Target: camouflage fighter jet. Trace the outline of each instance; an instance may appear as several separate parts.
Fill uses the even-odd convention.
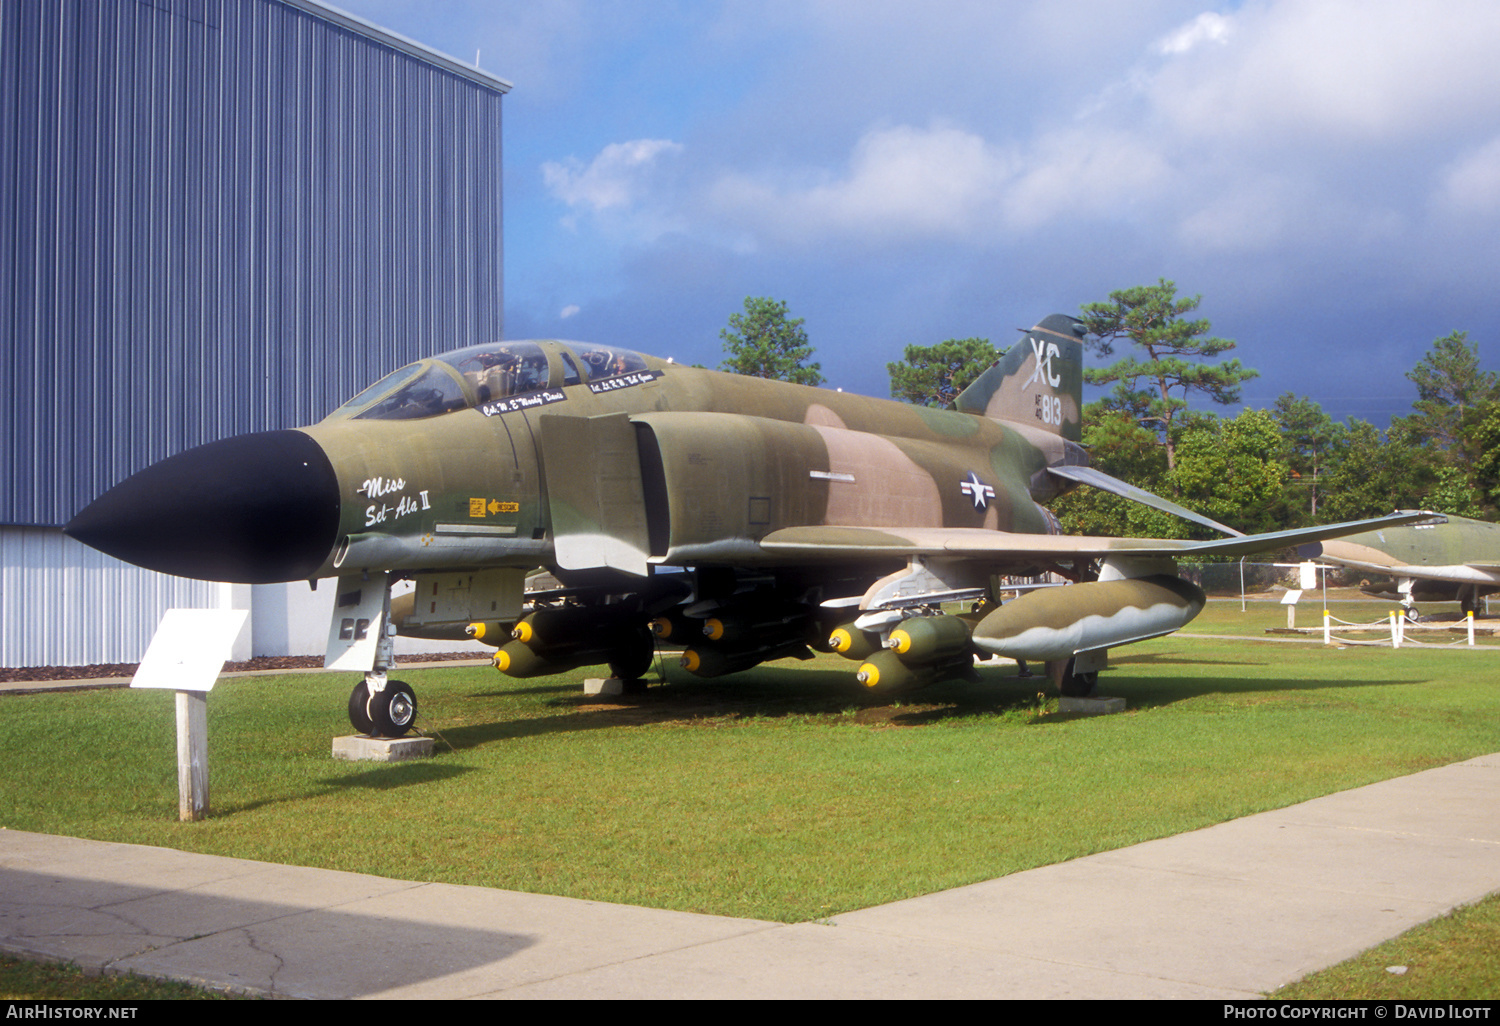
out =
[[[417,712],[410,686],[391,679],[391,633],[492,643],[498,669],[519,678],[605,663],[618,678],[637,678],[651,666],[657,640],[685,645],[682,666],[703,677],[732,673],[766,661],[830,648],[859,663],[856,680],[883,692],[971,674],[976,653],[1044,661],[1064,692],[1089,693],[1109,647],[1166,634],[1188,623],[1203,607],[1204,593],[1175,574],[1176,557],[1259,552],[1405,520],[1384,520],[1206,542],[1064,536],[1043,504],[1083,481],[1230,531],[1092,469],[1080,444],[1081,327],[1058,314],[1036,326],[946,411],[678,365],[615,347],[553,341],[509,341],[475,346],[416,362],[379,381],[314,426],[234,437],[181,453],[133,475],[81,511],[64,530],[110,555],[165,573],[208,580],[257,583],[338,578],[326,665],[365,672],[349,701],[350,720],[360,732],[400,737]],[[997,604],[997,577],[1045,572],[1079,582]],[[414,581],[414,591],[393,605],[389,586],[400,577]],[[974,604],[965,616],[943,615],[942,603]]]
[[[1482,598],[1500,591],[1500,525],[1454,516],[1436,518],[1439,522],[1390,527],[1331,540],[1307,548],[1307,555],[1328,563],[1395,578],[1395,585],[1364,583],[1360,590],[1373,597],[1400,602],[1409,617],[1415,617],[1415,602],[1458,602],[1463,613],[1479,612]]]

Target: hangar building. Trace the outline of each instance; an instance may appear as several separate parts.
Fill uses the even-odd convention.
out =
[[[0,396],[0,666],[133,662],[140,657],[166,607],[251,608],[234,656],[322,653],[332,587],[214,585],[162,576],[117,562],[63,536],[61,526],[104,489],[163,457],[225,436],[309,424],[393,368],[439,351],[502,337],[501,101],[510,86],[497,77],[312,0],[10,0],[0,5]]]

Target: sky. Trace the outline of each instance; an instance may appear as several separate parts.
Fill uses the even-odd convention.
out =
[[[512,82],[503,106],[506,336],[595,340],[716,367],[723,357],[720,332],[748,295],[782,299],[804,323],[829,388],[888,396],[887,365],[907,347],[979,335],[1003,348],[1050,312],[1073,313],[1119,289],[1170,279],[1261,377],[1244,385],[1241,407],[1268,408],[1285,391],[1313,398],[1338,420],[1353,415],[1382,426],[1410,409],[1417,392],[1405,376],[1440,336],[1467,330],[1486,368],[1500,369],[1500,60],[1500,5],[1490,0],[1256,0],[1219,4],[1170,0],[353,0],[334,5]]]

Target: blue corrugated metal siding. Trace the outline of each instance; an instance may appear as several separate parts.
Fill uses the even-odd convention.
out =
[[[106,488],[153,461],[217,437],[313,422],[380,374],[426,354],[502,335],[501,90],[281,0],[5,0],[0,10],[0,392],[3,459],[0,524],[58,525]]]
[[[140,660],[166,608],[247,608],[251,588],[181,579],[142,570],[101,554],[53,530],[33,528],[0,528],[0,667],[126,663]]]

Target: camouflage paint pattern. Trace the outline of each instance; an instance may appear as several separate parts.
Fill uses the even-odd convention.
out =
[[[1039,661],[1061,661],[1087,651],[1158,637],[1181,628],[1201,611],[1207,596],[1193,584],[1175,576],[1154,575],[1149,577],[1077,584],[1066,587],[1032,591],[988,614],[973,630],[973,645],[986,652],[1006,657]]]
[[[1388,527],[1321,542],[1320,551],[1308,551],[1323,562],[1394,577],[1399,581],[1396,589],[1374,584],[1362,587],[1366,594],[1411,605],[1415,601],[1458,601],[1464,610],[1476,610],[1480,598],[1500,591],[1500,525],[1449,515],[1441,522]]]
[[[1448,515],[1443,523],[1389,527],[1374,531],[1358,533],[1323,542],[1320,559],[1327,562],[1399,576],[1415,576],[1443,580],[1500,583],[1500,525]]]
[[[1164,633],[1185,624],[1202,607],[1201,592],[1159,569],[1185,553],[1243,555],[1360,531],[1384,520],[1206,542],[1061,536],[1042,503],[1075,486],[1088,459],[1080,445],[1081,347],[1078,321],[1055,314],[1030,331],[945,410],[688,367],[612,347],[549,340],[494,342],[420,361],[381,380],[316,425],[211,443],[148,468],[91,503],[65,529],[82,541],[145,566],[187,576],[255,583],[337,576],[357,596],[361,580],[415,579],[416,597],[387,611],[402,630],[428,637],[472,637],[497,646],[501,667],[523,677],[607,660],[616,674],[639,675],[650,662],[653,635],[688,645],[683,665],[706,676],[831,645],[870,667],[867,686],[909,686],[965,672],[974,647],[1047,660]],[[969,622],[924,615],[957,596],[990,598],[994,576],[1056,570],[1084,583],[1024,597],[988,613],[967,640]],[[1138,491],[1094,471],[1087,483],[1139,498]],[[386,666],[377,646],[369,692],[379,694]],[[906,652],[884,648],[904,619]],[[1096,582],[1098,562],[1127,579]],[[536,567],[551,572],[537,590],[527,573]]]
[[[706,560],[773,565],[779,561],[755,544],[774,531],[800,526],[947,527],[1046,533],[1047,518],[1036,506],[1029,482],[1065,453],[1057,434],[1033,424],[1011,425],[960,413],[674,365],[644,356],[651,378],[596,393],[589,379],[557,387],[547,404],[486,415],[474,404],[439,416],[413,420],[366,419],[347,408],[304,430],[329,456],[342,491],[338,539],[312,577],[377,567],[418,573],[471,565],[568,566],[557,540],[588,533],[617,543],[618,558],[600,554],[608,544],[596,544],[586,565],[618,567],[644,575],[648,562],[693,566]],[[1034,409],[1073,407],[1051,402],[1045,365],[1027,391]],[[541,348],[557,363],[572,344],[543,341]],[[1023,367],[993,377],[996,386],[1033,375]],[[636,454],[658,463],[657,476],[640,472]],[[606,434],[597,424],[616,417],[622,430]],[[1049,480],[1041,490],[1054,495],[1061,487]],[[615,444],[607,459],[596,458],[609,442]],[[1033,352],[1025,341],[1013,353]],[[600,480],[612,468],[619,480]]]

